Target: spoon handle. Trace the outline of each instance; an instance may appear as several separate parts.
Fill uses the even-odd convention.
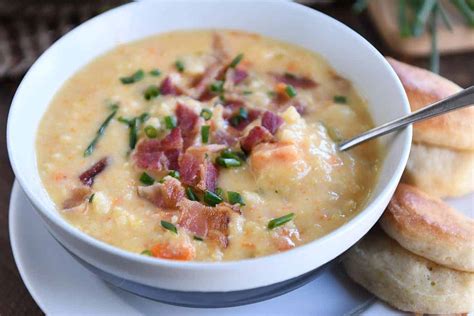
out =
[[[426,119],[446,113],[453,110],[467,106],[474,105],[474,86],[471,86],[445,99],[439,101],[401,118],[392,121],[367,131],[351,139],[342,142],[338,144],[339,151],[344,151],[353,147],[361,143],[365,142],[374,138],[400,129],[415,122]]]

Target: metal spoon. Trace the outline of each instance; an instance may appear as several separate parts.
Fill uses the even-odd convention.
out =
[[[392,121],[367,131],[351,139],[343,141],[338,144],[338,148],[340,151],[344,151],[374,138],[403,128],[412,123],[426,119],[446,113],[453,110],[467,106],[474,105],[474,86],[471,86],[445,99],[439,101],[401,118]]]

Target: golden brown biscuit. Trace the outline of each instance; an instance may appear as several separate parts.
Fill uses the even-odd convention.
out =
[[[400,183],[386,210],[379,222],[384,231],[406,249],[412,252],[437,263],[451,268],[470,272],[474,272],[474,220],[457,211],[438,198],[431,197],[414,187]]]
[[[430,195],[442,198],[461,196],[474,190],[474,151],[458,151],[440,147],[432,146],[427,146],[423,144],[412,144],[410,155],[405,171],[402,182],[414,185]]]
[[[383,300],[395,307],[404,311],[435,314],[454,313],[464,313],[473,310],[474,284],[474,274],[450,269],[413,254],[401,247],[398,243],[387,236],[378,226],[368,234],[345,254],[343,262],[346,271],[352,279]]]
[[[414,141],[461,150],[474,150],[474,107],[471,106],[463,109],[458,110],[414,124]],[[445,98],[460,91],[461,87],[450,81],[438,75],[426,70],[400,62],[387,56],[388,61],[397,74],[401,81],[407,94],[412,112],[415,111],[437,101]]]

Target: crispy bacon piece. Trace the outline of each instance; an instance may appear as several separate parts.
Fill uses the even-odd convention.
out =
[[[89,186],[81,186],[73,189],[69,198],[64,201],[62,205],[63,209],[67,211],[72,211],[76,210],[85,209],[86,206],[89,198],[92,192],[92,191]]]
[[[262,119],[262,126],[266,128],[270,133],[274,135],[278,129],[283,123],[284,122],[282,118],[276,114],[270,111],[267,111],[263,114]]]
[[[178,203],[178,208],[181,212],[180,217],[178,222],[180,226],[191,232],[197,236],[204,238],[209,238],[218,241],[222,247],[227,247],[228,243],[228,239],[230,216],[232,209],[226,205],[221,203],[215,207],[206,206],[198,202],[184,199]]]
[[[164,183],[156,183],[150,186],[140,186],[136,189],[139,196],[147,200],[159,208],[165,211],[176,210],[177,206],[176,206],[179,201],[185,197],[185,191],[179,180],[172,177],[166,177]]]
[[[199,133],[200,126],[201,121],[199,115],[195,113],[192,109],[180,103],[177,103],[176,112],[178,126],[181,130],[183,137],[183,149],[185,150],[190,146],[194,144],[196,137]]]
[[[104,157],[87,170],[80,175],[79,178],[81,182],[85,185],[90,187],[93,185],[95,176],[96,176],[104,170],[107,166],[108,162],[108,158]]]
[[[162,82],[160,86],[160,91],[161,95],[170,95],[177,96],[183,94],[183,91],[178,87],[174,84],[170,76],[167,76]]]
[[[175,128],[166,136],[162,140],[152,139],[142,139],[137,145],[133,157],[138,167],[143,169],[156,170],[161,170],[165,169],[170,170],[176,170],[178,167],[178,159],[183,147],[183,139],[181,135],[181,131],[179,128]]]
[[[222,79],[225,73],[226,66],[220,63],[214,63],[209,66],[205,71],[203,75],[194,83],[194,92],[193,97],[203,102],[213,96],[209,92],[209,85],[216,80]]]
[[[286,84],[289,84],[295,87],[304,89],[308,89],[317,87],[318,85],[315,81],[310,78],[299,76],[289,73],[279,74],[275,73],[271,73],[271,76],[278,82],[282,82]]]
[[[241,149],[248,153],[249,152],[257,145],[264,142],[268,142],[272,140],[273,139],[273,135],[265,128],[261,126],[256,126],[250,130],[247,136],[244,137],[240,139]]]
[[[179,164],[180,177],[182,182],[187,185],[196,186],[200,189],[203,190],[215,191],[218,174],[218,170],[214,165],[205,155],[208,152],[214,152],[222,150],[225,146],[213,145],[207,145],[205,146],[194,146],[189,148],[181,158]]]

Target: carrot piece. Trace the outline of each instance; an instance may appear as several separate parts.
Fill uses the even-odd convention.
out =
[[[195,256],[195,251],[194,247],[190,244],[186,243],[176,244],[170,244],[168,241],[163,243],[157,243],[151,248],[151,252],[154,257],[176,260],[187,261],[192,260]]]

